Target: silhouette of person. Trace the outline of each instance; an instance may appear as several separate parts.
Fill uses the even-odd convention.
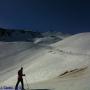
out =
[[[25,76],[25,74],[23,74],[23,67],[21,67],[21,68],[18,72],[18,78],[15,88],[15,90],[19,90],[17,89],[20,82],[21,82],[22,88],[22,90],[26,90],[24,89],[23,76]]]

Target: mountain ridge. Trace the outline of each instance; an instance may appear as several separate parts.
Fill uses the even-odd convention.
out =
[[[33,31],[28,29],[22,30],[24,29],[8,29],[0,28],[0,41],[9,42],[23,41],[21,42],[25,41],[23,42],[32,42],[36,44],[37,43],[41,44],[42,43],[49,43],[47,44],[54,43],[52,41],[56,42],[65,38],[69,36],[70,35],[66,33],[66,34],[59,32],[53,31],[43,32]]]

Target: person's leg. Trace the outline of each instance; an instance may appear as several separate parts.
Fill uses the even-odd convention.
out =
[[[17,88],[20,81],[18,80],[15,87],[15,90],[19,90]]]
[[[21,81],[22,86],[22,90],[26,90],[24,88],[23,78]]]

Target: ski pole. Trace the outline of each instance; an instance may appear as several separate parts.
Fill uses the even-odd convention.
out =
[[[26,76],[25,79],[28,89],[30,89],[27,81]]]

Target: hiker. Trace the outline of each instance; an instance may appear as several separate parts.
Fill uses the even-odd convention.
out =
[[[23,67],[21,67],[21,68],[18,72],[18,78],[15,88],[15,90],[19,90],[17,89],[18,87],[18,85],[21,81],[22,89],[22,90],[26,90],[24,89],[23,76],[25,76],[25,74],[23,74]]]

